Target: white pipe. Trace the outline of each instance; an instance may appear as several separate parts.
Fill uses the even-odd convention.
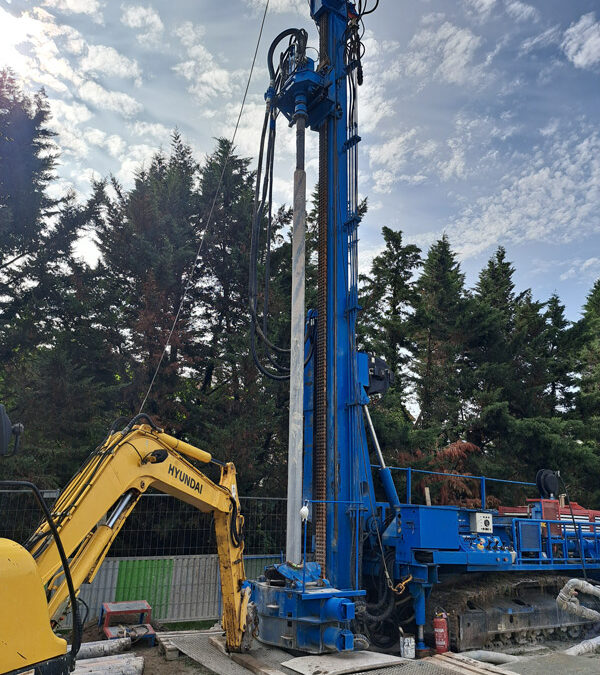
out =
[[[76,658],[82,660],[115,654],[131,649],[132,641],[130,637],[116,639],[96,641],[82,644]]]
[[[562,610],[579,617],[594,621],[600,620],[600,612],[593,610],[581,605],[577,597],[577,592],[585,593],[600,598],[600,588],[580,579],[570,579],[564,586],[559,593],[556,600],[557,606]]]
[[[586,640],[562,652],[568,655],[573,655],[575,656],[593,652],[600,647],[600,636],[594,638]]]
[[[521,660],[520,657],[503,653],[484,650],[471,650],[473,651],[461,652],[461,656],[472,658],[472,659],[496,665],[501,665],[507,663],[513,663]]]
[[[296,564],[302,562],[301,543],[302,537],[300,511],[302,507],[303,444],[304,343],[305,325],[305,235],[306,213],[306,174],[304,168],[304,150],[305,118],[299,115],[296,120],[297,148],[297,166],[294,176],[294,199],[292,245],[292,280],[289,415],[287,528],[286,537],[286,560]]]
[[[381,469],[387,468],[385,462],[378,439],[376,435],[375,431],[367,405],[364,405],[363,407],[368,424],[371,435],[378,457]]]

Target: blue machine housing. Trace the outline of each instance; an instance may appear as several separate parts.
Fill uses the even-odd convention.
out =
[[[281,647],[315,653],[352,650],[354,646],[352,621],[358,613],[354,603],[362,597],[370,580],[379,579],[386,565],[397,592],[406,591],[412,596],[417,634],[417,649],[424,649],[425,602],[433,586],[445,575],[475,572],[572,572],[584,566],[592,577],[600,572],[600,524],[549,520],[534,505],[528,517],[508,517],[486,507],[486,481],[495,480],[468,476],[457,477],[481,481],[481,508],[477,510],[453,506],[430,506],[411,504],[413,474],[453,475],[370,464],[361,407],[368,403],[369,367],[367,356],[356,351],[355,323],[358,312],[357,232],[359,220],[356,202],[357,187],[353,153],[360,139],[356,126],[349,123],[347,81],[351,68],[345,64],[348,18],[355,8],[345,0],[311,0],[311,15],[322,26],[327,23],[329,61],[317,69],[312,59],[305,59],[285,82],[274,104],[290,122],[299,110],[307,116],[307,125],[316,130],[327,128],[327,314],[327,430],[326,569],[308,561],[316,547],[305,526],[304,565],[284,564],[273,567],[252,584],[252,598],[259,616],[258,633],[260,641]],[[315,364],[308,343],[304,384],[304,454],[303,497],[312,521],[315,387]],[[481,532],[471,526],[472,514],[487,514],[493,523],[492,531]],[[391,471],[403,471],[406,476],[406,501],[400,501]],[[386,502],[376,501],[373,472],[375,468]],[[306,322],[323,320],[311,309]],[[513,482],[518,486],[535,487],[531,483]],[[267,101],[275,94],[268,90]]]
[[[314,653],[348,651],[354,649],[354,637],[349,624],[355,617],[355,606],[350,597],[364,595],[364,591],[342,591],[332,588],[327,580],[321,578],[321,572],[318,564],[309,562],[303,567],[297,567],[287,564],[276,565],[268,570],[270,579],[262,578],[254,583],[254,600],[260,620],[259,625],[261,641],[291,649]],[[275,576],[279,577],[276,582],[281,586],[274,585],[273,580]]]

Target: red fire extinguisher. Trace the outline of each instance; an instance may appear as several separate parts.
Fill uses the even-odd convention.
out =
[[[436,653],[441,654],[447,652],[450,646],[449,639],[449,633],[447,617],[447,613],[443,610],[437,610],[433,622]]]

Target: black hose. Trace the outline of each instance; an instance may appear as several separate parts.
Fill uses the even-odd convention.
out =
[[[272,42],[267,55],[267,61],[270,79],[273,84],[276,79],[276,72],[273,63],[273,54],[278,44],[286,37],[291,36],[295,36],[297,40],[299,50],[302,55],[305,52],[308,36],[307,32],[303,29],[289,28],[280,33]]]
[[[240,548],[244,540],[243,530],[242,526],[238,529],[237,525],[238,517],[238,513],[237,504],[234,498],[231,498],[232,506],[232,510],[230,518],[230,531],[231,539],[233,543],[236,548]]]
[[[162,431],[154,422],[148,414],[144,413],[139,413],[129,422],[123,431],[123,435],[127,435],[139,421],[144,420],[149,424],[153,430]]]
[[[81,621],[82,633],[89,616],[89,607],[85,601],[80,597],[78,597],[76,601],[85,607],[85,613],[83,619],[79,620]]]
[[[588,581],[585,561],[585,557],[582,546],[581,537],[577,533],[577,528],[573,510],[570,498],[567,490],[566,485],[559,471],[557,471],[556,475],[562,484],[569,506],[571,518],[573,525],[573,531],[576,538],[577,543],[580,555],[581,565],[583,575],[585,580]]]

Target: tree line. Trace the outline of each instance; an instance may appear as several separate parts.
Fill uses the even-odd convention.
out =
[[[26,428],[22,453],[0,463],[0,477],[23,477],[46,487],[62,486],[118,416],[134,416],[148,395],[144,408],[163,427],[237,465],[243,494],[285,494],[287,438],[287,386],[259,376],[249,351],[247,291],[254,179],[250,158],[240,157],[225,139],[218,139],[212,153],[200,164],[176,130],[167,151],[160,151],[135,174],[131,189],[111,177],[94,183],[88,199],[71,193],[52,199],[60,148],[47,126],[51,112],[44,94],[26,95],[10,71],[0,71],[0,400]],[[591,288],[580,322],[569,323],[558,295],[541,302],[514,287],[514,268],[501,247],[493,254],[474,288],[467,288],[456,255],[445,235],[425,252],[403,241],[402,232],[383,227],[384,248],[361,281],[360,347],[384,358],[397,376],[391,389],[371,406],[374,421],[389,463],[445,471],[476,472],[529,481],[541,467],[560,468],[573,498],[600,506],[600,304],[600,280]],[[270,337],[281,344],[289,335],[290,208],[281,207],[270,231]],[[308,305],[315,306],[315,209],[309,216]],[[74,246],[83,236],[94,241],[100,258],[94,264],[76,255]],[[470,482],[457,480],[451,485],[453,497],[464,500],[476,497]],[[179,320],[164,350],[176,315]],[[438,488],[437,498],[446,499],[444,488]]]

